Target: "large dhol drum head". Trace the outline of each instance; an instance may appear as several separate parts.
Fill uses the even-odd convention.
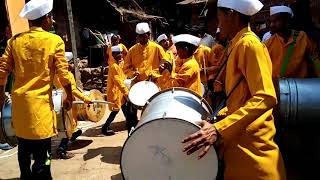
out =
[[[133,85],[130,90],[128,95],[130,102],[132,102],[138,109],[142,109],[144,105],[145,105],[149,98],[160,91],[157,85],[154,83],[150,81],[142,81]]]
[[[0,125],[0,143],[7,143],[12,146],[18,145],[17,144],[17,140],[15,135],[15,131],[12,127],[12,120],[11,116],[12,112],[12,105],[11,98],[7,99],[2,110]]]
[[[200,129],[194,122],[209,115],[212,111],[207,102],[194,92],[183,88],[175,88],[162,91],[152,97],[144,108],[141,119],[137,127],[126,141],[123,148],[121,156],[121,168],[123,176],[126,180],[164,180],[168,179],[177,180],[215,180],[218,169],[218,162],[216,153],[214,148],[211,148],[206,156],[200,160],[197,160],[198,153],[188,156],[182,152],[183,144],[180,142],[186,137]]]

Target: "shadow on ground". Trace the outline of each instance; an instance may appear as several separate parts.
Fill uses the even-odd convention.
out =
[[[119,173],[119,174],[111,176],[111,180],[124,180],[121,173]]]
[[[118,146],[120,147],[102,147],[95,149],[88,149],[87,153],[83,156],[84,161],[87,161],[96,157],[100,155],[102,156],[101,159],[101,161],[109,164],[120,164],[120,154],[121,156],[122,147]]]
[[[82,134],[82,136],[91,137],[105,137],[101,132],[101,130],[102,126],[96,126],[98,127],[94,127],[87,130]],[[126,122],[124,121],[120,121],[122,122],[115,122],[111,124],[111,128],[116,132],[118,132],[126,130]]]
[[[0,180],[19,180],[21,178],[12,178],[6,179],[0,178]],[[114,179],[117,180],[123,180],[121,179]],[[121,174],[120,173],[120,175],[121,175]],[[121,176],[121,178],[122,178],[122,177]],[[112,178],[112,180],[113,180],[113,179]]]

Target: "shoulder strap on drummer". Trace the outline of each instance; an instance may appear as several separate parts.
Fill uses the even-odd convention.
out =
[[[285,74],[287,67],[287,66],[289,63],[289,61],[293,54],[294,47],[295,45],[300,32],[298,31],[293,31],[293,41],[288,48],[287,52],[284,58],[283,63],[281,67],[280,75],[282,78]]]

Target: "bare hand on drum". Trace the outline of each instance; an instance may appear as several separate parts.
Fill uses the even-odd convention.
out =
[[[206,121],[202,121],[198,123],[197,124],[202,127],[201,128],[199,131],[191,135],[183,140],[182,143],[188,143],[184,146],[183,151],[184,152],[186,152],[188,156],[189,155],[200,149],[204,147],[204,148],[200,153],[198,157],[198,159],[200,159],[205,156],[211,147],[217,140],[217,131],[213,125]]]

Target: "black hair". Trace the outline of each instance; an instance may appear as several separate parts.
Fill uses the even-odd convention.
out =
[[[39,26],[40,27],[41,26],[44,19],[49,16],[49,17],[52,16],[52,12],[49,12],[49,13],[41,17],[34,20],[30,20],[31,24],[34,26]]]
[[[175,44],[176,48],[187,48],[188,50],[188,55],[189,57],[193,55],[197,48],[198,47],[194,45],[186,42],[178,42]]]

